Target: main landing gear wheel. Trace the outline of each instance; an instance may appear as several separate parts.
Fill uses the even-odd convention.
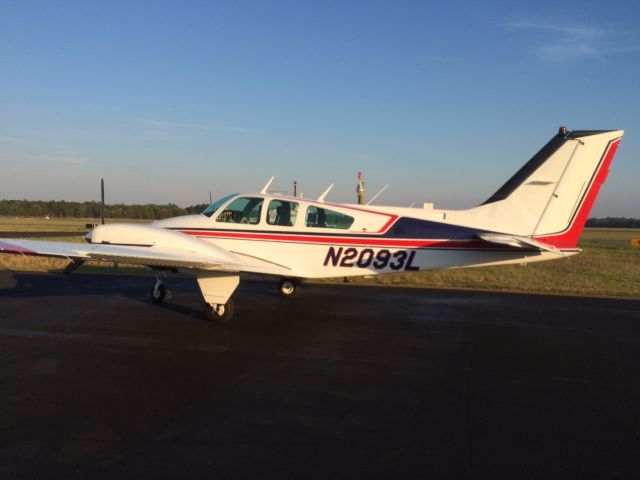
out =
[[[226,304],[219,304],[215,305],[205,304],[205,315],[208,320],[223,323],[229,322],[232,318],[235,310],[235,306],[233,301],[230,297]]]
[[[150,291],[150,298],[153,303],[158,304],[163,302],[167,294],[167,289],[164,284],[160,284],[152,287]]]
[[[162,303],[166,299],[171,299],[171,293],[166,287],[163,282],[163,279],[167,276],[162,274],[161,274],[157,276],[156,282],[150,291],[150,298],[153,303],[158,304]]]
[[[281,296],[285,298],[291,298],[295,296],[298,292],[299,287],[299,283],[297,280],[290,278],[284,278],[280,280],[278,286],[278,290]]]

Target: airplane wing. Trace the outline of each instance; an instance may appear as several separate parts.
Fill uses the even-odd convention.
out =
[[[72,261],[86,261],[91,260],[100,261],[119,262],[138,265],[174,268],[182,268],[215,271],[242,272],[264,274],[281,275],[290,269],[286,267],[256,260],[248,261],[234,254],[214,245],[208,246],[208,252],[195,252],[184,249],[161,246],[134,246],[99,244],[89,244],[11,239],[0,239],[0,253],[9,253],[33,256],[43,256],[67,258]]]
[[[547,251],[562,255],[564,254],[560,250],[553,246],[536,240],[529,237],[525,237],[516,235],[502,234],[492,234],[478,234],[477,236],[481,239],[487,242],[492,243],[520,248],[530,248],[532,247],[542,251]]]

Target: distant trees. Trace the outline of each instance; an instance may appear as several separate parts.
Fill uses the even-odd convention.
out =
[[[101,204],[95,201],[85,202],[47,201],[15,200],[2,199],[0,203],[0,215],[7,216],[40,217],[47,215],[53,218],[99,218],[101,214]],[[155,204],[131,205],[121,204],[105,205],[105,217],[110,218],[147,219],[158,219],[181,215],[199,213],[209,205],[203,204],[182,208],[174,204],[159,205]]]
[[[185,208],[186,212],[189,214],[196,214],[200,213],[206,209],[209,205],[210,204],[197,204],[199,205],[190,206]]]
[[[0,215],[7,216],[40,217],[47,215],[53,218],[99,218],[101,214],[101,208],[100,203],[95,201],[81,202],[52,201],[12,200],[2,199],[0,203]],[[137,219],[160,219],[174,216],[201,213],[209,204],[200,204],[182,208],[174,204],[159,205],[155,204],[129,205],[123,204],[106,205],[105,217],[110,218]],[[608,217],[604,218],[591,218],[587,220],[586,227],[615,228],[640,228],[640,219],[620,217]]]
[[[587,220],[586,225],[587,227],[598,228],[640,228],[640,219],[629,218],[623,217],[608,217],[604,218],[591,218]]]

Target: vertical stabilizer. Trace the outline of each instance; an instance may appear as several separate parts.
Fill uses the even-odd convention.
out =
[[[483,205],[458,213],[458,219],[490,230],[529,237],[559,248],[575,248],[579,237],[601,186],[605,182],[611,163],[623,134],[623,130],[589,131],[571,131],[561,128],[559,133],[493,195]]]

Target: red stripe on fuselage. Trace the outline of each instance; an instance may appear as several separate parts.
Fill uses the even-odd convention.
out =
[[[296,235],[244,232],[205,231],[193,230],[179,230],[184,234],[206,238],[232,239],[243,240],[258,240],[276,242],[288,242],[318,244],[345,245],[376,247],[429,248],[459,248],[510,249],[511,247],[498,245],[479,240],[450,240],[410,239],[404,240],[375,238],[339,237],[334,237],[307,235]]]

